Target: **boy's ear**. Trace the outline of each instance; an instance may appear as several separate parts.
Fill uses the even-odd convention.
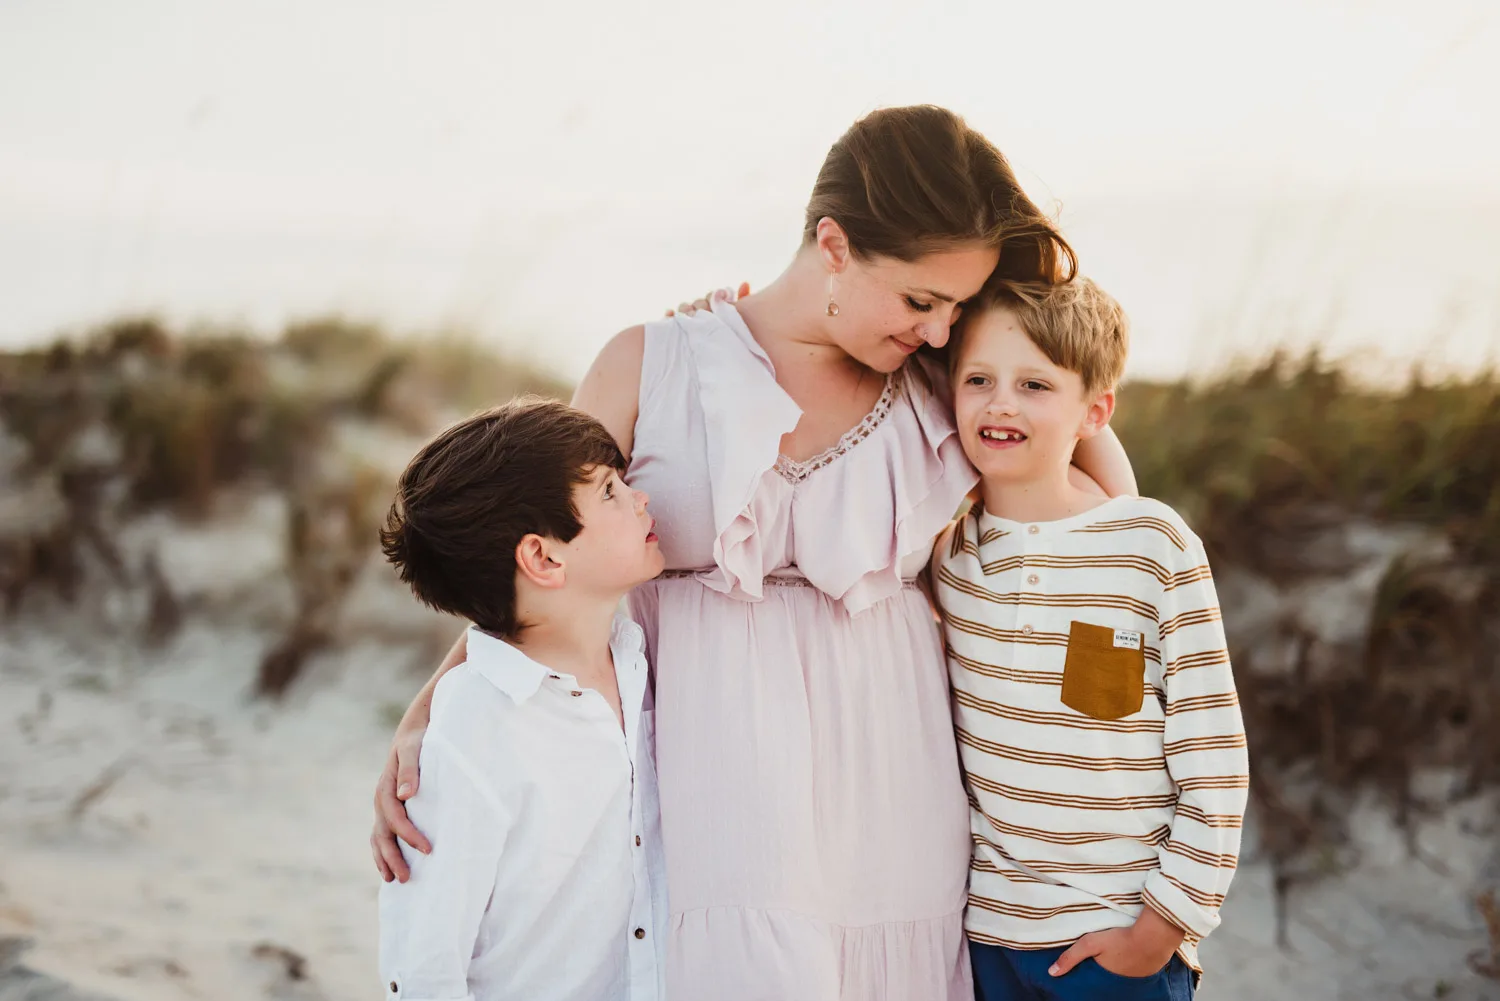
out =
[[[1090,439],[1108,426],[1115,408],[1116,394],[1114,388],[1099,394],[1090,404],[1078,433],[1080,439]]]
[[[515,555],[516,571],[537,587],[548,589],[561,588],[565,582],[565,567],[557,550],[557,541],[532,533],[523,537],[517,545]]]

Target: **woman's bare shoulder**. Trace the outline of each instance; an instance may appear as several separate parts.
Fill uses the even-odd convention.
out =
[[[593,415],[610,431],[628,459],[633,446],[633,433],[639,407],[639,395],[645,344],[645,325],[636,325],[620,332],[607,341],[578,385],[573,396],[572,405]]]

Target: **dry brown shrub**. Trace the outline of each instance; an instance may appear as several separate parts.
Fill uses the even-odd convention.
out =
[[[1500,380],[1488,373],[1433,384],[1415,374],[1404,388],[1375,388],[1352,382],[1336,367],[1313,355],[1300,359],[1277,355],[1256,368],[1200,383],[1133,383],[1122,390],[1115,424],[1135,465],[1144,492],[1175,505],[1203,538],[1217,571],[1244,571],[1282,588],[1350,573],[1355,565],[1328,540],[1349,524],[1398,529],[1419,525],[1448,542],[1446,555],[1390,563],[1374,598],[1367,634],[1359,642],[1332,645],[1293,627],[1277,663],[1231,644],[1251,754],[1253,801],[1261,812],[1262,847],[1276,865],[1280,890],[1353,862],[1348,825],[1353,806],[1371,793],[1385,800],[1404,824],[1500,784]],[[1413,779],[1424,773],[1456,774],[1456,780],[1434,800],[1419,800]],[[1231,603],[1223,611],[1232,638],[1238,611]]]

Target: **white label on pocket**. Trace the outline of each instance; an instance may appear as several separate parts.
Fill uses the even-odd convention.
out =
[[[1118,648],[1124,648],[1138,650],[1142,648],[1142,634],[1135,631],[1120,629],[1115,629],[1114,634],[1113,647]]]

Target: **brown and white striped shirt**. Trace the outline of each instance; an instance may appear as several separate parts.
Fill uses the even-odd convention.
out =
[[[943,612],[957,735],[971,803],[973,850],[966,930],[973,941],[1021,949],[1063,946],[1090,932],[1132,924],[1146,905],[1188,933],[1180,954],[1197,970],[1196,944],[1219,924],[1218,912],[1236,865],[1249,778],[1245,736],[1211,574],[1202,544],[1173,510],[1154,500],[1125,496],[1067,520],[1029,524],[1002,520],[976,508],[940,538],[932,570],[935,596]]]

